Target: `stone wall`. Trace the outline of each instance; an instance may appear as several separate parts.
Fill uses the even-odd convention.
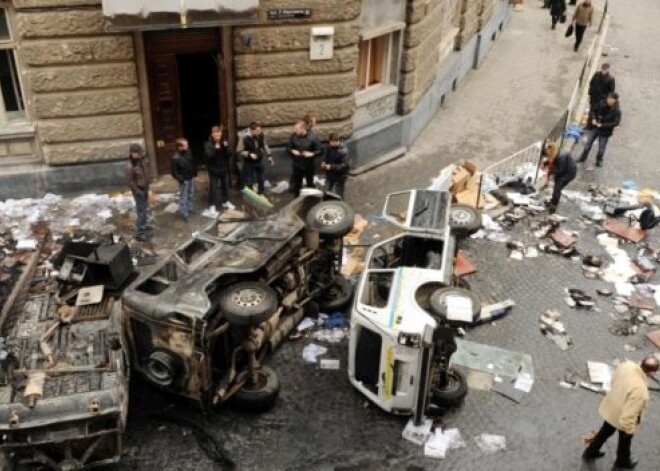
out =
[[[483,4],[484,0],[462,0],[461,14],[460,19],[458,24],[459,32],[456,37],[455,47],[458,51],[473,38],[480,29],[479,15],[483,8]]]
[[[493,16],[494,10],[494,6],[495,2],[501,0],[481,0],[481,5],[479,13],[478,24],[478,28],[480,32],[484,27]]]
[[[356,71],[357,65],[358,21],[361,10],[361,0],[308,0],[304,2],[293,0],[261,0],[258,24],[234,28],[233,36],[236,112],[237,126],[240,130],[256,119],[261,122],[271,144],[276,145],[284,143],[292,131],[293,122],[308,113],[316,113],[318,131],[322,138],[331,132],[338,132],[347,138],[353,131],[352,118],[355,108],[354,94],[357,82]],[[318,25],[335,26],[333,59],[310,61],[309,55],[311,28]],[[312,18],[280,21],[268,19],[268,10],[308,7],[312,12]]]
[[[59,165],[113,160],[124,157],[129,142],[143,141],[143,129],[132,36],[125,34],[118,35],[105,33],[100,0],[14,0],[16,33],[19,43],[19,54],[25,70],[25,93],[28,110],[37,132],[45,162],[50,165]]]
[[[401,64],[401,82],[399,102],[399,113],[408,115],[415,107],[419,101],[436,79],[439,64],[443,58],[443,45],[446,40],[453,41],[453,4],[451,0],[440,0],[436,1],[422,0],[408,0],[406,20],[407,25],[404,38],[404,47]]]

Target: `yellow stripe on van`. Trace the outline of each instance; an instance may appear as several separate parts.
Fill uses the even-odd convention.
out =
[[[395,356],[394,345],[387,348],[386,354],[385,371],[385,378],[383,396],[385,399],[389,399],[391,397],[392,385],[393,385],[394,361]]]

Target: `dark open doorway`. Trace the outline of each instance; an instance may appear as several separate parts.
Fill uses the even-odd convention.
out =
[[[181,111],[183,134],[189,141],[193,154],[200,164],[203,160],[203,142],[209,138],[211,127],[220,123],[218,77],[218,67],[216,54],[209,53],[193,54],[178,55],[177,60],[181,101],[180,105]]]

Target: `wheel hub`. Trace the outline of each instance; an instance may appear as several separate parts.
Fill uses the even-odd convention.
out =
[[[242,289],[236,292],[232,297],[232,299],[236,305],[243,307],[252,307],[260,305],[264,299],[264,293],[260,290],[252,288]]]
[[[344,212],[341,208],[335,207],[325,207],[318,210],[316,215],[316,219],[319,224],[326,226],[330,225],[334,225],[338,223],[342,220],[344,216]]]
[[[469,223],[471,219],[471,215],[469,211],[457,209],[452,212],[452,218],[453,222],[457,225],[465,225]]]

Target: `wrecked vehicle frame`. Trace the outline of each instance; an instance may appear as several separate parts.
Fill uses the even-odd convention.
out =
[[[311,192],[295,199],[274,214],[252,219],[222,217],[196,233],[171,254],[138,278],[124,293],[122,324],[129,346],[132,368],[157,387],[196,402],[203,408],[215,406],[233,397],[236,405],[251,410],[261,410],[270,407],[278,397],[279,383],[277,373],[264,364],[265,356],[277,347],[303,317],[305,309],[316,308],[316,302],[324,310],[338,309],[349,303],[352,294],[349,282],[338,273],[342,250],[342,237],[352,229],[354,216],[351,207],[330,194]]]

